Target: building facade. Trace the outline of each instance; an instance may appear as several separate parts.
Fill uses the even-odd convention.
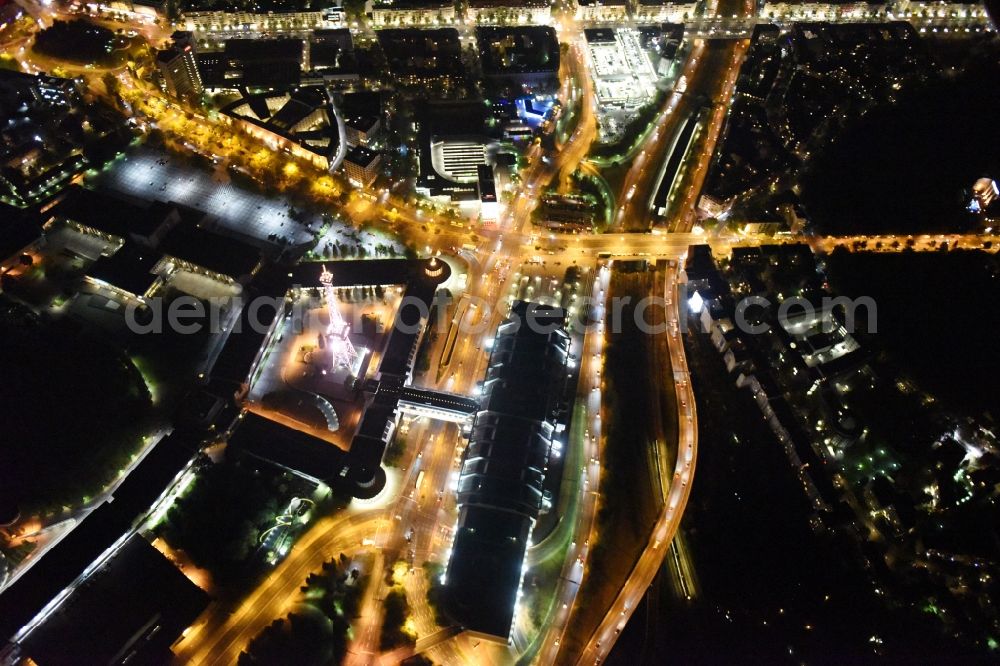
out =
[[[457,23],[457,14],[454,2],[447,0],[379,0],[373,5],[370,20],[373,27],[383,27],[438,26],[451,25]]]
[[[682,23],[697,17],[697,2],[665,2],[661,0],[637,0],[633,12],[635,20],[639,22],[653,22]]]
[[[465,24],[480,26],[497,25],[543,25],[551,22],[551,12],[549,3],[545,0],[469,0],[466,11],[465,18]]]
[[[368,149],[363,146],[356,146],[347,152],[343,162],[344,173],[351,182],[357,186],[368,187],[377,179],[380,170],[381,156],[378,152]]]
[[[207,11],[184,12],[177,24],[187,30],[199,33],[212,33],[226,31],[249,31],[272,32],[332,29],[344,27],[345,23],[343,11],[339,7],[316,11],[272,12],[249,12]]]
[[[628,6],[626,0],[574,0],[574,12],[576,20],[591,23],[620,23],[628,20]]]
[[[173,46],[157,53],[156,64],[161,77],[162,86],[168,94],[176,98],[191,98],[200,95],[204,89],[192,46],[188,44],[183,46]]]

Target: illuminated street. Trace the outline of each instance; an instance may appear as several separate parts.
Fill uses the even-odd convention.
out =
[[[989,599],[995,562],[949,541],[951,525],[989,524],[1000,448],[987,421],[930,411],[905,427],[935,423],[935,439],[900,455],[871,405],[886,401],[893,414],[954,407],[927,388],[938,377],[895,369],[886,353],[824,299],[851,282],[839,266],[857,260],[971,262],[996,279],[998,187],[987,171],[939,197],[962,200],[963,221],[861,233],[811,225],[801,182],[817,135],[841,129],[825,112],[858,118],[925,81],[918,39],[995,40],[990,16],[978,5],[826,7],[807,16],[795,5],[712,0],[706,6],[501,3],[494,8],[378,2],[366,8],[293,6],[242,12],[204,2],[166,9],[24,0],[0,26],[5,56],[5,205],[12,251],[0,256],[4,318],[22,358],[35,359],[50,329],[111,348],[118,413],[88,415],[109,425],[93,460],[72,461],[70,492],[0,504],[0,592],[6,592],[0,665],[70,663],[94,637],[74,634],[63,655],[50,647],[101,596],[143,609],[115,626],[109,663],[140,662],[154,648],[177,664],[341,663],[356,666],[408,663],[586,665],[666,657],[653,628],[690,608],[779,632],[765,602],[741,615],[713,596],[705,484],[724,478],[715,431],[731,425],[711,405],[741,410],[725,445],[768,446],[783,457],[814,535],[854,538],[865,590],[940,621],[967,645],[994,650]],[[655,413],[641,443],[627,441],[618,394],[608,395],[609,349],[622,304],[612,297],[612,274],[649,277],[662,329],[644,331],[655,354],[638,368]],[[609,506],[641,498],[608,498],[610,461],[627,445],[641,445],[656,508],[633,521],[637,558],[613,556]],[[223,318],[191,336],[175,329],[184,312],[226,300]],[[807,642],[814,621],[803,618],[807,639],[788,639],[787,656],[804,663],[824,648]],[[428,127],[454,109],[468,109],[476,128]],[[858,55],[860,75],[826,58],[824,43]],[[477,42],[497,49],[500,74],[485,77]],[[61,29],[78,41],[69,57],[47,42]],[[744,420],[773,434],[774,442],[736,434]],[[164,589],[136,598],[157,566]],[[765,301],[749,334],[745,299]],[[964,41],[940,56],[956,73]],[[881,656],[882,636],[873,628],[865,646]],[[516,317],[542,312],[542,332]],[[806,303],[805,315],[781,309],[793,298]],[[880,58],[898,67],[880,81]],[[898,572],[919,570],[921,588]],[[703,659],[728,661],[706,646]],[[846,662],[872,657],[846,650]]]

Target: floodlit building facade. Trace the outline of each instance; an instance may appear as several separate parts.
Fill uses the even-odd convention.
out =
[[[178,24],[187,30],[199,33],[211,33],[225,31],[249,31],[272,32],[299,30],[335,29],[345,26],[344,15],[342,8],[333,8],[315,11],[274,12],[253,12],[205,11],[184,12]]]
[[[371,17],[371,24],[375,27],[383,27],[438,26],[455,24],[457,20],[457,15],[454,2],[447,0],[377,0],[372,8]]]
[[[548,24],[551,20],[551,12],[549,3],[545,0],[469,0],[465,16],[465,23],[478,26],[499,25],[537,25]]]
[[[617,23],[626,21],[628,17],[628,5],[626,0],[575,0],[574,5],[575,20],[592,23]]]
[[[665,2],[661,0],[637,0],[634,10],[634,19],[639,22],[661,22],[678,23],[690,20],[697,16],[697,2]]]

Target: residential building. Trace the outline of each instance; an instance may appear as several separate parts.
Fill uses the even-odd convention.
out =
[[[633,12],[635,20],[639,22],[674,23],[682,23],[691,20],[697,16],[697,2],[666,2],[662,0],[637,0]]]
[[[857,18],[881,15],[887,5],[883,3],[869,3],[865,2],[853,3],[823,2],[783,2],[764,2],[760,13],[762,17],[769,19],[803,20],[810,21],[829,20],[841,17],[848,18]]]
[[[551,14],[550,5],[547,0],[469,0],[465,16],[465,23],[469,25],[483,26],[496,25],[543,25],[551,22]]]
[[[574,12],[576,20],[588,23],[623,23],[629,19],[627,0],[574,0]]]
[[[376,27],[390,27],[394,26],[407,27],[453,25],[457,18],[454,0],[376,0],[372,6],[371,17],[371,24]]]
[[[317,30],[313,31],[308,43],[308,50],[307,69],[322,76],[324,80],[349,80],[358,78],[358,68],[356,56],[350,30],[344,29]]]
[[[450,87],[464,81],[465,71],[462,61],[462,48],[457,30],[453,28],[432,29],[385,29],[377,31],[378,40],[386,59],[388,70],[401,85],[421,86],[421,92],[426,92],[426,86]]]
[[[277,38],[273,39],[233,39],[226,41],[223,52],[203,53],[196,54],[203,85],[208,89],[252,87],[285,87],[299,85],[304,59],[304,40],[293,38]]]
[[[238,12],[221,10],[205,11],[184,11],[178,24],[200,36],[206,33],[235,32],[252,32],[271,33],[297,31],[334,29],[344,27],[344,12],[339,6],[325,9],[310,11],[298,11]]]

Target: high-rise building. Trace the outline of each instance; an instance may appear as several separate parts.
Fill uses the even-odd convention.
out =
[[[156,54],[156,63],[161,75],[164,87],[167,93],[174,97],[181,98],[193,97],[201,94],[203,90],[202,82],[194,55],[194,50],[191,44],[180,45],[176,44]]]

